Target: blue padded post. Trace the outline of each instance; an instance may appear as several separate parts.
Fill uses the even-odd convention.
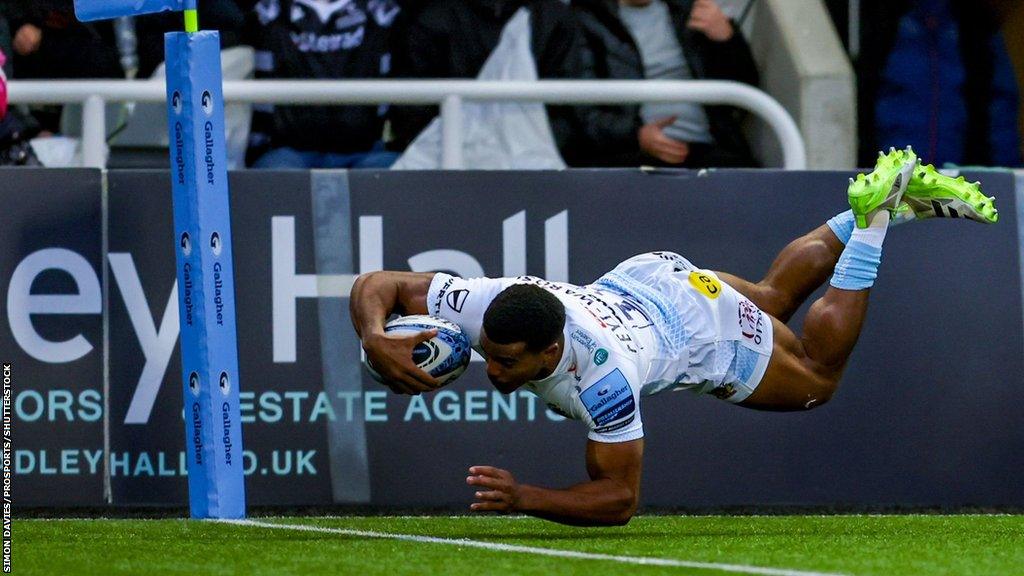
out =
[[[191,34],[180,32],[166,34],[167,90],[176,251],[187,457],[191,516],[195,518],[241,518],[246,515],[239,400],[239,387],[231,228],[230,220],[219,34],[213,30]]]

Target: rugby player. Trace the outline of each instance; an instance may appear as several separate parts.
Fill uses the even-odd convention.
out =
[[[531,277],[462,279],[443,273],[377,272],[359,276],[352,291],[351,316],[369,360],[395,393],[416,394],[436,389],[439,383],[411,362],[413,346],[434,336],[434,330],[402,337],[384,335],[385,322],[391,314],[428,314],[443,317],[459,325],[486,360],[487,377],[501,393],[529,389],[560,414],[583,421],[590,428],[585,461],[590,480],[561,490],[517,483],[511,472],[488,466],[471,466],[466,482],[477,489],[473,511],[517,512],[575,525],[614,525],[627,523],[637,509],[644,439],[639,397],[683,388],[752,409],[781,411],[813,409],[831,400],[858,336],[881,258],[883,240],[890,224],[935,216],[960,217],[993,224],[999,218],[992,199],[981,194],[979,185],[942,175],[930,166],[921,166],[911,148],[879,155],[874,171],[850,181],[848,210],[785,247],[762,280],[754,283],[729,274],[700,269],[675,252],[654,252],[631,257],[590,285],[578,286]],[[810,307],[799,338],[784,324],[808,297],[831,276],[828,291]]]

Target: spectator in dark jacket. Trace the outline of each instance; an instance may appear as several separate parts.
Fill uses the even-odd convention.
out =
[[[7,88],[6,84],[7,78],[4,70],[4,66],[6,63],[6,58],[4,50],[0,47],[0,122],[2,122],[7,112],[8,101],[7,98]]]
[[[6,15],[5,7],[0,4],[0,51],[3,51],[5,55],[10,55],[12,52],[11,34]],[[8,62],[6,66],[3,69],[9,76],[11,72],[10,68],[12,63]]]
[[[732,80],[757,86],[759,75],[748,44],[733,21],[725,16],[713,0],[581,0],[573,0],[573,6],[584,29],[587,41],[587,62],[596,77],[610,79],[705,79]],[[566,162],[578,165],[619,165],[656,164],[687,167],[730,166],[755,166],[756,162],[740,128],[741,113],[733,107],[688,104],[658,105],[602,107],[603,121],[587,123]]]
[[[397,35],[395,54],[396,75],[409,78],[475,78],[498,43],[503,29],[510,18],[523,6],[531,13],[531,48],[540,79],[565,79],[582,77],[583,35],[570,10],[559,0],[428,0],[420,9],[409,9],[403,18],[402,33]],[[403,106],[392,109],[393,149],[404,150],[438,113],[437,106]],[[563,153],[572,133],[578,129],[579,122],[571,107],[547,106],[557,146]]]
[[[19,78],[98,78],[117,77],[122,74],[110,24],[105,22],[85,24],[78,21],[75,16],[73,0],[8,0],[5,10],[13,36],[13,52],[14,64]]]
[[[262,0],[254,6],[260,25],[258,36],[252,40],[257,49],[257,70],[259,78],[297,79],[375,79],[389,76],[391,65],[390,45],[394,21],[401,10],[395,0],[353,0],[346,2],[319,0]],[[338,106],[334,107],[274,106],[271,119],[254,117],[252,145],[259,147],[268,144],[260,138],[269,138],[269,151],[262,154],[253,165],[258,168],[387,168],[397,157],[396,153],[384,151],[382,141],[385,106]],[[268,129],[266,133],[259,133],[260,127]]]
[[[4,8],[12,33],[13,71],[18,79],[52,79],[115,78],[123,75],[113,36],[113,30],[110,22],[81,23],[75,17],[73,0],[6,0]],[[33,113],[46,131],[55,132],[59,130],[61,106],[35,109]]]
[[[138,54],[139,66],[138,75],[141,79],[150,77],[158,65],[164,61],[164,33],[182,30],[182,17],[180,13],[165,12],[135,18],[135,26],[138,38]],[[245,23],[245,13],[235,0],[203,0],[198,3],[199,21],[202,29],[219,31],[222,48],[229,48],[240,44],[242,31]]]

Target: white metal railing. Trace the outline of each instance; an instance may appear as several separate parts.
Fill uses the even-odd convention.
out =
[[[375,104],[440,104],[442,121],[442,166],[448,169],[462,169],[462,106],[464,102],[499,101],[543,102],[550,104],[615,104],[645,102],[660,103],[687,101],[705,104],[725,104],[747,109],[767,123],[779,139],[785,169],[802,169],[806,167],[806,153],[803,139],[793,119],[778,102],[762,91],[744,84],[728,81],[588,80],[494,81],[460,80],[241,80],[223,82],[226,102],[317,105]],[[163,80],[122,81],[110,80],[84,81],[12,81],[8,86],[10,102],[28,104],[60,104],[78,102],[83,104],[82,148],[84,165],[102,168],[105,164],[105,102],[162,102],[167,97]]]

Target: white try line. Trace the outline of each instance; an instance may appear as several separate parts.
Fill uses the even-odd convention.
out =
[[[325,527],[308,525],[282,524],[249,520],[220,520],[219,522],[236,525],[287,530],[313,532],[372,538],[386,539],[484,549],[488,550],[587,560],[597,560],[638,565],[661,566],[713,570],[726,572],[772,576],[844,576],[836,573],[827,573],[720,563],[698,562],[652,557],[611,555],[549,548],[515,545],[464,539],[454,539],[415,535]]]

